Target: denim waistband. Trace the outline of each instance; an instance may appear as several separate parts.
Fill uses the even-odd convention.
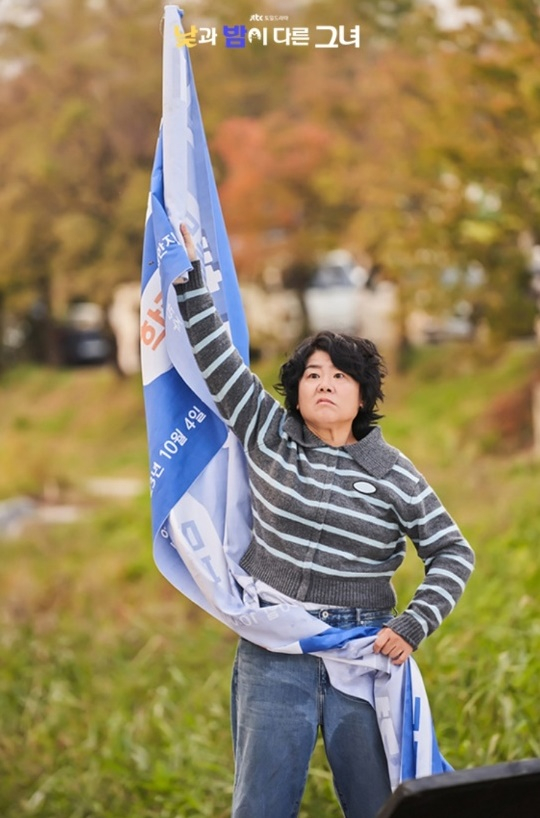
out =
[[[307,611],[312,615],[333,627],[343,628],[367,625],[377,626],[381,627],[393,617],[393,611],[388,609],[370,610],[359,608],[323,608]]]

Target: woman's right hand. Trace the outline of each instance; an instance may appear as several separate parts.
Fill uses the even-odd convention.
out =
[[[180,225],[180,231],[185,244],[186,250],[190,261],[197,261],[198,259],[194,243],[191,235],[188,229],[186,224],[182,223]]]

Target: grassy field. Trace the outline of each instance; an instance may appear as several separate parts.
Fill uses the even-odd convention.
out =
[[[236,637],[179,596],[158,574],[152,562],[149,507],[146,491],[134,499],[95,498],[86,490],[89,477],[146,477],[146,448],[141,386],[137,379],[120,380],[108,369],[64,371],[21,368],[6,374],[0,382],[2,409],[0,420],[0,499],[22,494],[78,503],[82,518],[69,526],[29,525],[18,538],[0,538],[0,817],[41,816],[45,818],[153,818],[228,817],[233,767],[228,722],[228,690]],[[383,429],[388,440],[403,449],[425,473],[460,524],[477,551],[477,570],[458,609],[416,654],[428,690],[441,748],[452,765],[463,768],[540,755],[540,712],[537,685],[540,671],[539,464],[532,461],[526,395],[531,376],[540,369],[538,349],[516,344],[497,355],[465,354],[461,348],[426,349],[407,373],[390,377]],[[316,749],[301,818],[339,818],[321,747]],[[421,575],[419,561],[409,555],[395,583],[403,606]],[[268,383],[275,381],[275,365],[267,364],[261,374]]]

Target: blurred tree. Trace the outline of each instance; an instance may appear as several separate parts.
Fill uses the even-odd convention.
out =
[[[306,46],[251,43],[243,49],[225,49],[222,40],[190,49],[196,81],[227,223],[241,277],[260,278],[267,266],[300,270],[305,277],[321,251],[344,245],[368,266],[378,263],[400,281],[405,304],[441,309],[462,292],[441,286],[441,275],[447,267],[465,270],[474,261],[485,269],[485,284],[477,292],[479,304],[502,335],[526,331],[529,326],[526,262],[522,249],[540,241],[539,124],[540,119],[538,2],[522,0],[469,0],[479,15],[461,28],[439,29],[433,5],[419,0],[340,0],[293,4],[246,0],[202,0],[188,4],[185,27],[233,25],[307,27],[313,42]],[[0,290],[37,292],[38,284],[56,317],[71,297],[82,293],[105,304],[116,281],[138,278],[147,188],[161,109],[161,4],[154,0],[43,0],[26,5],[30,16],[2,27],[0,166],[3,182],[0,192]],[[361,26],[361,47],[315,48],[316,26],[343,26],[345,31]],[[283,22],[251,22],[251,14],[285,14]]]
[[[497,0],[493,3],[477,2],[470,4],[479,10],[478,24],[467,29],[467,38],[457,39],[461,58],[470,64],[471,78],[464,90],[465,100],[471,111],[471,136],[478,145],[473,162],[464,162],[468,175],[468,183],[465,189],[468,211],[459,226],[458,238],[476,251],[476,256],[484,265],[488,274],[488,287],[483,297],[483,303],[493,331],[504,337],[531,333],[534,304],[530,292],[530,284],[528,251],[532,245],[540,243],[540,100],[540,3],[536,0]]]
[[[0,140],[0,168],[4,181],[0,194],[0,240],[5,251],[0,260],[0,284],[7,291],[38,284],[52,318],[61,316],[69,299],[81,293],[105,303],[115,281],[137,278],[140,266],[140,245],[148,185],[149,166],[159,122],[161,102],[159,95],[161,42],[154,2],[139,0],[136,14],[133,2],[114,0],[106,4],[73,0],[49,0],[41,4],[41,17],[32,25],[20,27],[13,25],[4,34],[13,71],[5,74],[0,85],[0,103],[5,114]]]
[[[469,8],[469,23],[448,30],[439,28],[433,7],[423,3],[313,3],[305,9],[308,25],[362,22],[362,50],[344,46],[340,51],[309,49],[302,59],[289,63],[287,92],[278,109],[258,116],[259,160],[250,200],[265,199],[253,208],[244,207],[250,185],[242,149],[224,153],[221,138],[213,146],[223,165],[225,215],[232,214],[233,233],[258,235],[258,247],[252,244],[241,258],[241,272],[247,260],[257,275],[265,258],[276,253],[299,263],[312,260],[317,252],[342,243],[367,264],[379,263],[399,279],[405,303],[435,310],[449,309],[453,299],[467,297],[489,320],[495,332],[503,336],[531,333],[534,304],[527,291],[526,260],[520,248],[538,242],[538,141],[540,113],[538,3],[500,2],[479,4],[476,18]],[[318,159],[295,179],[293,157],[313,152],[297,122],[320,132]],[[447,268],[459,269],[462,288],[442,286]],[[277,134],[286,133],[291,163],[284,162]],[[467,273],[471,267],[484,270],[483,282]],[[227,182],[244,174],[243,188]],[[288,209],[294,201],[295,220],[288,220]]]

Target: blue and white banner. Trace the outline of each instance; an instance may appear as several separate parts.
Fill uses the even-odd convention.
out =
[[[142,368],[148,432],[154,556],[159,570],[181,593],[238,634],[269,650],[294,653],[309,652],[323,657],[335,688],[371,701],[375,707],[387,753],[391,780],[394,787],[402,780],[449,769],[437,750],[427,696],[414,660],[395,668],[387,657],[373,653],[374,631],[360,628],[345,631],[325,626],[298,604],[276,593],[274,605],[261,607],[252,579],[238,565],[251,536],[251,515],[245,459],[239,443],[222,422],[194,360],[179,314],[172,282],[189,274],[190,265],[178,228],[185,221],[193,235],[215,304],[240,354],[247,360],[248,336],[237,281],[211,165],[187,48],[183,44],[182,11],[170,4],[164,9],[163,86],[163,115],[152,174],[144,242],[142,276],[141,331]]]

